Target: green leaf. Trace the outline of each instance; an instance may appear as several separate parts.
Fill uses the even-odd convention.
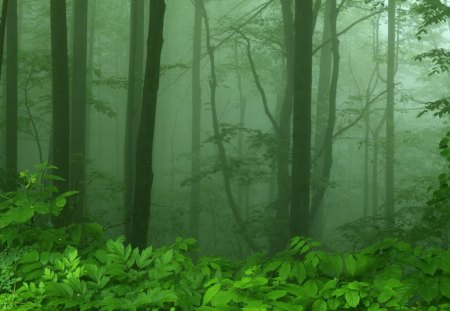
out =
[[[440,293],[447,298],[450,299],[450,278],[447,276],[441,276],[439,279],[439,285]]]
[[[326,311],[328,310],[328,306],[324,299],[317,299],[319,300],[315,300],[312,306],[312,311]]]
[[[205,293],[203,299],[202,305],[205,305],[209,303],[219,291],[221,289],[221,285],[222,284],[218,283],[208,288],[208,289]]]
[[[267,298],[271,300],[276,300],[283,297],[287,294],[287,291],[283,290],[277,290],[270,292],[267,294]]]
[[[427,303],[429,303],[435,298],[438,296],[439,292],[438,280],[436,278],[430,277],[423,277],[418,280],[417,288],[420,295]]]
[[[281,266],[279,270],[279,274],[280,278],[282,281],[286,281],[289,278],[291,270],[291,266],[289,262],[284,262]]]
[[[450,273],[450,251],[444,251],[440,254],[439,259],[439,268],[445,272],[448,273]]]
[[[64,207],[66,204],[66,199],[63,197],[58,197],[55,201],[55,205],[60,208]]]
[[[354,308],[357,307],[360,301],[360,296],[358,291],[348,290],[347,290],[345,294],[345,298],[347,303],[349,306]]]
[[[353,276],[355,275],[356,267],[356,261],[353,255],[351,254],[347,254],[345,257],[345,262],[346,268],[350,275]]]
[[[30,263],[34,262],[39,261],[39,252],[35,250],[28,252],[21,258],[20,263]]]

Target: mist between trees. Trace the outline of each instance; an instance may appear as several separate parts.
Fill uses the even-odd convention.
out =
[[[166,245],[179,236],[197,238],[200,253],[241,259],[259,251],[275,254],[285,249],[290,238],[301,235],[319,239],[331,250],[350,250],[392,235],[414,243],[430,239],[447,248],[446,228],[436,233],[434,219],[425,217],[438,175],[448,169],[437,148],[448,127],[450,21],[448,3],[436,1],[391,1],[190,0],[111,0],[4,1],[0,29],[2,59],[0,115],[1,191],[17,190],[17,173],[46,162],[59,168],[51,171],[65,180],[52,180],[60,191],[80,191],[69,199],[67,209],[58,217],[37,219],[39,223],[57,227],[84,222],[98,222],[106,226],[108,237],[123,235],[133,246]]]

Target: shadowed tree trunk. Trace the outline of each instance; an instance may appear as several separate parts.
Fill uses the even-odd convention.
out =
[[[289,214],[290,192],[289,155],[290,149],[291,127],[294,76],[293,72],[294,60],[294,35],[293,31],[294,27],[294,19],[290,0],[280,0],[281,4],[283,21],[284,46],[286,53],[286,79],[284,93],[279,115],[278,147],[276,156],[277,170],[277,197],[275,206],[276,210],[276,220],[274,226],[273,233],[270,238],[269,253],[274,254],[285,249],[287,246],[289,238]]]
[[[6,72],[6,98],[5,133],[5,142],[6,146],[5,151],[5,167],[8,175],[14,176],[17,172],[17,148],[18,130],[17,123],[18,119],[17,90],[18,82],[17,78],[18,64],[18,33],[17,26],[18,22],[17,17],[17,1],[12,1],[9,5],[6,20],[7,18],[7,35]],[[8,190],[13,191],[17,189],[17,184],[14,178],[11,178],[11,182],[8,183]]]
[[[82,222],[84,211],[85,185],[86,176],[85,172],[86,154],[86,116],[87,94],[87,31],[88,0],[76,0],[74,4],[73,46],[73,67],[72,90],[71,115],[70,166],[70,189],[80,191],[75,198],[73,216],[72,222],[78,223]]]
[[[133,193],[135,177],[136,142],[139,119],[139,111],[142,92],[144,49],[144,16],[145,0],[132,0],[130,10],[130,37],[129,56],[128,89],[125,136],[124,153],[124,182],[125,190],[124,195],[125,227],[125,236],[129,242],[131,238],[132,216]]]
[[[50,0],[51,45],[52,73],[52,143],[52,164],[58,167],[58,171],[55,174],[63,178],[66,181],[54,181],[54,185],[62,192],[68,191],[69,171],[69,162],[70,154],[69,150],[70,128],[69,84],[68,63],[67,31],[66,14],[66,0]],[[66,208],[63,214],[57,219],[55,219],[55,225],[59,226],[63,225],[68,220],[69,214]]]
[[[305,236],[309,234],[310,228],[310,214],[309,210],[310,200],[311,147],[311,99],[312,67],[313,5],[312,0],[296,0],[295,5],[295,13],[294,64],[293,125],[292,166],[291,211],[290,214],[290,237],[297,236]]]
[[[190,204],[190,235],[198,240],[199,238],[199,231],[200,201],[200,163],[200,138],[201,116],[201,96],[200,73],[201,47],[202,13],[200,0],[194,0],[195,12],[194,21],[193,44],[192,77],[192,126],[191,149],[192,154],[191,165],[191,175]]]
[[[7,0],[3,0],[0,24],[0,76],[1,76],[3,60],[4,48],[4,40],[6,28],[6,21],[7,17],[8,5],[9,1]]]
[[[136,155],[135,190],[133,200],[133,208],[131,238],[131,244],[136,247],[143,248],[147,246],[147,237],[150,219],[151,197],[151,193],[153,181],[153,170],[152,166],[153,152],[153,144],[155,125],[157,98],[159,86],[161,52],[163,43],[164,14],[166,5],[164,0],[150,0],[149,8],[150,10],[147,46],[147,54],[145,74],[139,127],[138,132]]]

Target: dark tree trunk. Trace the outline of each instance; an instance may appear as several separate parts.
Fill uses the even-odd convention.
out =
[[[292,152],[292,179],[290,225],[290,236],[305,236],[309,234],[310,230],[310,186],[311,164],[311,95],[312,73],[312,49],[313,5],[312,0],[296,0],[295,5],[295,12],[294,69],[293,139]]]
[[[5,142],[6,146],[5,151],[5,166],[8,176],[14,176],[17,172],[17,159],[18,129],[17,125],[18,117],[17,94],[18,80],[17,81],[18,61],[18,33],[17,26],[18,22],[17,15],[17,1],[12,1],[9,5],[6,19],[7,19],[7,47],[6,60],[6,99]],[[7,184],[9,192],[17,189],[17,184],[14,178]]]
[[[294,35],[293,31],[294,27],[294,19],[290,0],[280,0],[282,9],[284,41],[284,46],[286,53],[286,80],[282,103],[280,109],[279,120],[278,143],[279,141],[278,151],[276,155],[277,173],[277,197],[275,206],[276,210],[276,219],[270,240],[269,253],[274,254],[283,250],[287,247],[289,236],[289,213],[290,191],[289,157],[291,133],[291,127],[294,75],[293,76],[294,57],[294,44],[293,46]]]
[[[387,71],[387,95],[386,118],[386,217],[389,225],[393,225],[395,223],[394,214],[395,209],[394,200],[394,150],[395,146],[394,125],[394,107],[395,85],[395,47],[396,41],[395,18],[395,0],[388,0],[388,48]]]
[[[53,104],[52,115],[52,164],[58,167],[56,174],[63,178],[66,181],[55,181],[54,184],[62,193],[68,190],[69,172],[69,162],[70,154],[69,150],[70,128],[69,84],[68,63],[67,31],[66,14],[66,0],[50,0],[50,6],[51,44],[52,72],[52,100]],[[56,220],[55,225],[62,226],[68,219],[67,212]]]
[[[1,76],[3,60],[4,48],[4,40],[6,28],[7,14],[8,16],[7,10],[8,12],[8,5],[9,1],[7,0],[3,0],[1,16],[0,25],[0,76]]]
[[[193,44],[192,77],[192,126],[191,149],[192,154],[191,167],[191,175],[190,204],[190,235],[198,240],[199,238],[200,196],[201,189],[200,186],[200,138],[201,116],[201,96],[200,73],[201,47],[202,13],[200,0],[194,0],[195,12],[194,21]]]
[[[86,176],[85,172],[86,154],[86,116],[87,94],[87,28],[88,0],[76,0],[74,4],[73,46],[73,67],[72,90],[71,117],[71,131],[70,150],[71,154],[70,169],[70,188],[79,191],[75,200],[74,205],[73,217],[72,221],[78,223],[82,222],[84,211],[85,185]]]
[[[125,136],[124,153],[124,182],[125,190],[124,197],[125,227],[125,236],[129,242],[131,239],[133,192],[135,177],[136,142],[139,122],[139,111],[142,93],[144,49],[144,12],[145,5],[144,0],[132,0],[130,10],[130,35],[129,58],[128,87]]]
[[[153,181],[153,170],[152,166],[153,152],[153,144],[155,125],[157,98],[159,86],[160,68],[160,61],[163,42],[164,15],[166,6],[164,0],[151,0],[149,5],[150,11],[147,45],[147,55],[140,120],[137,140],[135,190],[133,201],[133,210],[131,236],[131,244],[136,247],[143,248],[147,246],[147,238],[150,219],[151,197],[151,193]]]

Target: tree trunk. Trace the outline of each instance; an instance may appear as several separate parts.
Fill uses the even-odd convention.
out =
[[[126,240],[131,241],[132,215],[133,193],[135,177],[136,142],[139,120],[138,118],[142,91],[144,51],[144,17],[145,5],[144,0],[132,0],[130,10],[130,38],[129,55],[128,88],[126,118],[124,152],[124,184],[125,188],[124,197],[124,228]]]
[[[133,209],[131,239],[131,244],[142,249],[147,246],[147,237],[150,219],[151,197],[151,193],[153,181],[153,170],[152,166],[153,152],[153,145],[155,125],[157,98],[159,86],[160,68],[160,61],[163,42],[164,15],[166,6],[164,0],[150,0],[149,8],[150,10],[147,46],[147,55],[140,120],[137,142],[136,157],[136,166],[135,189],[133,201]]]
[[[336,29],[338,11],[336,7],[336,0],[330,0],[330,26],[333,60],[333,64],[330,88],[329,97],[327,126],[324,135],[324,139],[321,147],[324,150],[322,166],[322,170],[319,183],[317,186],[312,199],[312,218],[315,217],[325,195],[329,183],[332,165],[333,155],[332,157],[333,136],[336,119],[336,108],[337,90],[339,74],[339,65],[340,61],[339,48],[339,41]]]
[[[206,47],[210,62],[210,71],[211,75],[210,86],[210,101],[213,127],[215,142],[218,148],[219,158],[221,164],[225,190],[230,207],[234,218],[237,224],[240,233],[246,242],[253,251],[258,251],[259,249],[258,245],[254,242],[247,231],[238,206],[234,197],[231,186],[231,179],[226,152],[221,136],[219,122],[217,114],[216,99],[217,77],[216,78],[215,60],[214,49],[211,44],[210,40],[211,36],[209,27],[209,23],[204,2],[205,1],[201,0],[202,12],[206,35]]]
[[[395,28],[395,4],[396,6],[395,0],[388,0],[388,48],[387,71],[387,94],[386,117],[386,216],[388,225],[392,226],[395,222],[394,215],[395,208],[394,201],[394,150],[395,146],[394,125],[394,107],[395,85],[395,35],[396,37]]]
[[[54,185],[58,188],[60,192],[64,192],[68,190],[69,173],[69,161],[70,155],[69,151],[70,127],[69,85],[68,62],[67,34],[66,11],[66,0],[50,0],[51,45],[52,71],[52,99],[53,103],[52,116],[52,164],[58,167],[58,171],[55,174],[63,178],[66,181],[55,181]],[[66,209],[62,216],[54,222],[58,226],[64,225],[69,216]]]
[[[74,203],[73,222],[78,223],[82,222],[84,211],[85,185],[86,176],[85,172],[86,154],[86,116],[87,94],[87,26],[88,4],[88,0],[76,0],[74,4],[73,48],[73,67],[72,90],[71,115],[71,131],[70,150],[71,154],[70,165],[70,188],[79,191]]]
[[[312,49],[313,5],[312,0],[296,0],[295,7],[294,71],[294,84],[293,125],[292,166],[291,210],[290,217],[290,236],[305,236],[309,234],[310,230],[310,213],[309,209],[310,201],[310,183],[311,161],[311,95],[312,73]]]
[[[192,125],[191,150],[192,154],[191,165],[191,181],[190,198],[190,235],[198,240],[200,236],[199,232],[200,203],[201,205],[200,196],[201,189],[200,186],[200,147],[201,111],[201,96],[200,73],[201,47],[202,16],[200,0],[194,1],[195,11],[194,21],[193,44],[192,77]]]
[[[278,138],[279,144],[276,156],[277,172],[277,197],[275,207],[276,211],[276,220],[274,224],[273,232],[269,241],[269,253],[274,254],[287,248],[289,237],[289,213],[290,191],[289,157],[291,133],[291,127],[294,75],[293,76],[294,54],[294,48],[293,44],[294,36],[293,32],[294,26],[293,14],[290,0],[280,0],[281,4],[283,21],[284,46],[286,53],[286,80],[282,103],[280,109]]]
[[[6,23],[8,12],[7,14],[8,9],[8,5],[9,1],[7,0],[3,0],[1,16],[0,25],[0,76],[1,76],[3,60],[4,48],[4,40],[6,27]]]
[[[313,157],[314,161],[312,181],[313,185],[313,192],[323,185],[322,176],[324,168],[324,156],[322,151],[324,146],[325,137],[325,133],[327,125],[329,104],[329,98],[332,64],[332,51],[330,25],[330,9],[331,1],[327,1],[325,5],[322,38],[322,42],[323,46],[320,50],[320,61],[318,87],[316,111]],[[318,239],[320,238],[323,232],[324,207],[322,202],[316,207],[317,211],[316,217],[310,221],[315,225],[311,233]]]
[[[17,15],[17,1],[12,1],[9,5],[6,20],[7,18],[7,25],[6,34],[7,38],[6,69],[6,95],[5,142],[6,146],[5,151],[5,166],[8,176],[14,176],[17,172],[17,158],[18,130],[17,123],[18,119],[17,92],[18,82],[17,78],[18,70],[18,33],[17,26],[18,22]],[[8,191],[13,191],[17,189],[17,184],[15,178],[11,178],[10,182],[8,182]]]

